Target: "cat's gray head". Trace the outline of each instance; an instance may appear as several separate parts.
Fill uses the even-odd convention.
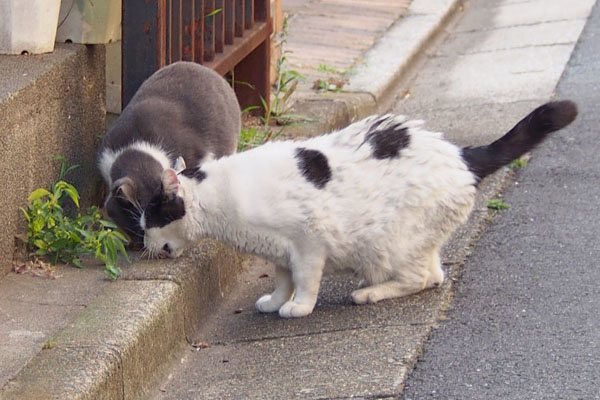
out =
[[[140,219],[140,225],[144,231],[144,244],[152,256],[157,256],[161,258],[175,258],[179,256],[187,245],[192,241],[194,221],[189,217],[190,211],[188,206],[191,202],[181,181],[176,171],[172,169],[166,169],[162,175],[162,182],[160,191],[154,195],[145,209]],[[207,177],[200,167],[183,170],[180,175],[200,181]]]
[[[105,202],[105,208],[109,217],[128,235],[136,247],[143,246],[144,233],[139,221],[143,210],[148,204],[153,196],[161,190],[161,175],[165,166],[154,157],[146,152],[135,149],[129,149],[120,153],[113,163],[110,170],[111,185],[109,194]]]
[[[138,222],[141,214],[141,207],[136,198],[137,186],[134,180],[129,177],[123,177],[112,184],[110,193],[106,199],[104,207],[109,217],[116,223],[119,228],[127,234],[133,243],[138,247],[143,245],[143,231]]]

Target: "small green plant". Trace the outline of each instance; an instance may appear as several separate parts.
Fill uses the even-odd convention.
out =
[[[118,266],[118,257],[119,251],[129,261],[124,245],[128,242],[125,236],[116,230],[116,226],[113,222],[103,220],[100,212],[97,207],[90,207],[86,214],[78,213],[76,217],[71,218],[65,214],[63,206],[65,195],[79,210],[79,193],[75,187],[64,180],[67,173],[73,170],[76,166],[67,167],[66,159],[60,156],[56,158],[61,161],[61,166],[58,181],[52,184],[50,190],[42,188],[37,189],[31,193],[28,199],[30,203],[26,208],[20,207],[27,221],[28,228],[27,235],[27,244],[37,255],[46,257],[54,264],[59,262],[70,263],[78,267],[83,267],[80,256],[91,255],[104,262],[107,275],[112,279],[116,279],[122,272]]]
[[[520,158],[515,160],[509,164],[509,168],[514,169],[520,168],[525,166],[528,164],[528,160],[526,159]]]
[[[325,64],[319,64],[317,68],[318,71],[321,72],[331,74],[337,74],[341,75],[345,74],[345,71],[342,71],[337,68],[336,67]]]
[[[322,79],[318,79],[314,81],[313,85],[313,89],[322,92],[333,92],[337,93],[342,92],[344,85],[348,83],[348,79],[343,79],[331,77],[326,80]]]
[[[242,128],[238,145],[238,152],[244,151],[261,145],[272,139],[273,139],[280,135],[285,127],[283,126],[276,130],[273,126],[267,126],[262,123],[262,118],[258,118],[259,123],[252,125],[242,127]],[[242,111],[242,115],[247,115],[251,110],[261,108],[257,106],[250,106],[243,110]]]
[[[326,79],[318,79],[313,82],[313,89],[319,92],[333,92],[337,93],[342,92],[344,85],[348,84],[350,80],[346,77],[353,72],[351,69],[341,70],[333,66],[325,64],[319,64],[317,68],[318,71],[331,75],[336,75],[334,76],[330,76]]]
[[[43,345],[42,349],[45,350],[49,350],[55,348],[57,344],[56,342],[56,338],[51,338],[53,339],[48,339]]]
[[[210,17],[218,14],[222,12],[222,8],[217,8],[219,9],[216,9],[209,13],[205,15],[205,18],[209,18]]]
[[[267,128],[260,126],[251,126],[242,128],[240,139],[238,145],[238,152],[244,151],[261,145],[272,139],[276,138],[281,132],[283,128],[279,129],[277,132],[273,129]]]
[[[251,111],[263,108],[262,116],[257,119],[260,123],[249,124],[252,126],[244,126],[241,131],[238,147],[238,151],[244,151],[261,145],[279,136],[286,127],[295,123],[312,121],[312,119],[290,113],[291,107],[289,103],[290,98],[297,88],[299,81],[306,79],[303,75],[296,71],[288,68],[287,63],[287,58],[284,53],[278,58],[276,70],[277,76],[269,102],[261,96],[261,105],[248,107],[242,111],[243,116],[247,114]],[[286,17],[284,21],[280,39],[281,47],[285,44],[287,37],[288,21]],[[234,84],[239,84],[248,86],[254,89],[254,87],[248,83],[235,80],[235,76],[231,76]]]
[[[504,202],[502,199],[496,198],[497,199],[492,199],[488,201],[487,207],[490,209],[495,210],[504,210],[510,208],[510,205]]]
[[[270,104],[261,96],[261,100],[264,111],[264,117],[261,118],[265,126],[269,126],[274,121],[283,125],[291,123],[302,119],[302,117],[296,115],[290,114],[290,110],[289,99],[296,89],[299,81],[307,78],[296,70],[288,69],[286,52],[282,52],[281,56],[278,58],[276,69],[277,77],[274,86]],[[280,44],[282,49],[287,41],[288,29],[288,18],[286,17],[283,22],[283,26],[280,35]]]

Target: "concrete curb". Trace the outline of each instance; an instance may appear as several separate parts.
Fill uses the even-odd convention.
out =
[[[73,321],[70,326],[48,341],[44,349],[12,380],[3,389],[0,398],[40,399],[55,398],[60,399],[133,398],[144,392],[145,386],[151,382],[150,375],[163,364],[171,349],[179,344],[183,335],[183,306],[181,289],[173,282],[157,281],[117,281],[109,289]]]
[[[460,0],[413,0],[404,17],[399,20],[379,39],[374,47],[369,50],[365,56],[364,61],[358,68],[356,76],[352,77],[347,90],[354,93],[368,93],[372,95],[378,107],[385,105],[393,96],[393,90],[397,81],[410,67],[417,57],[430,43],[446,24],[458,7]]]
[[[138,398],[147,392],[170,364],[174,356],[202,319],[228,290],[228,284],[242,269],[242,258],[220,243],[206,240],[183,257],[171,262],[157,261],[140,261],[127,268],[121,279],[113,283],[91,304],[73,320],[69,326],[47,341],[43,350],[0,390],[0,399],[111,399]]]

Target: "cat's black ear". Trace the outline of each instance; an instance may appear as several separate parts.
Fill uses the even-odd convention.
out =
[[[162,176],[162,183],[163,195],[167,198],[171,198],[175,197],[178,191],[180,186],[180,182],[177,176],[177,172],[173,169],[169,168],[164,170]]]
[[[113,183],[111,191],[112,196],[120,200],[125,200],[131,203],[135,203],[135,184],[131,178],[127,177],[119,179]]]

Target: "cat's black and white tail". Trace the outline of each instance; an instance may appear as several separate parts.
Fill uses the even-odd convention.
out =
[[[537,108],[524,118],[502,137],[489,145],[477,147],[467,147],[463,149],[463,157],[469,168],[476,176],[479,181],[533,149],[539,144],[551,133],[567,126],[576,118],[577,114],[576,104],[568,100],[547,103]]]

